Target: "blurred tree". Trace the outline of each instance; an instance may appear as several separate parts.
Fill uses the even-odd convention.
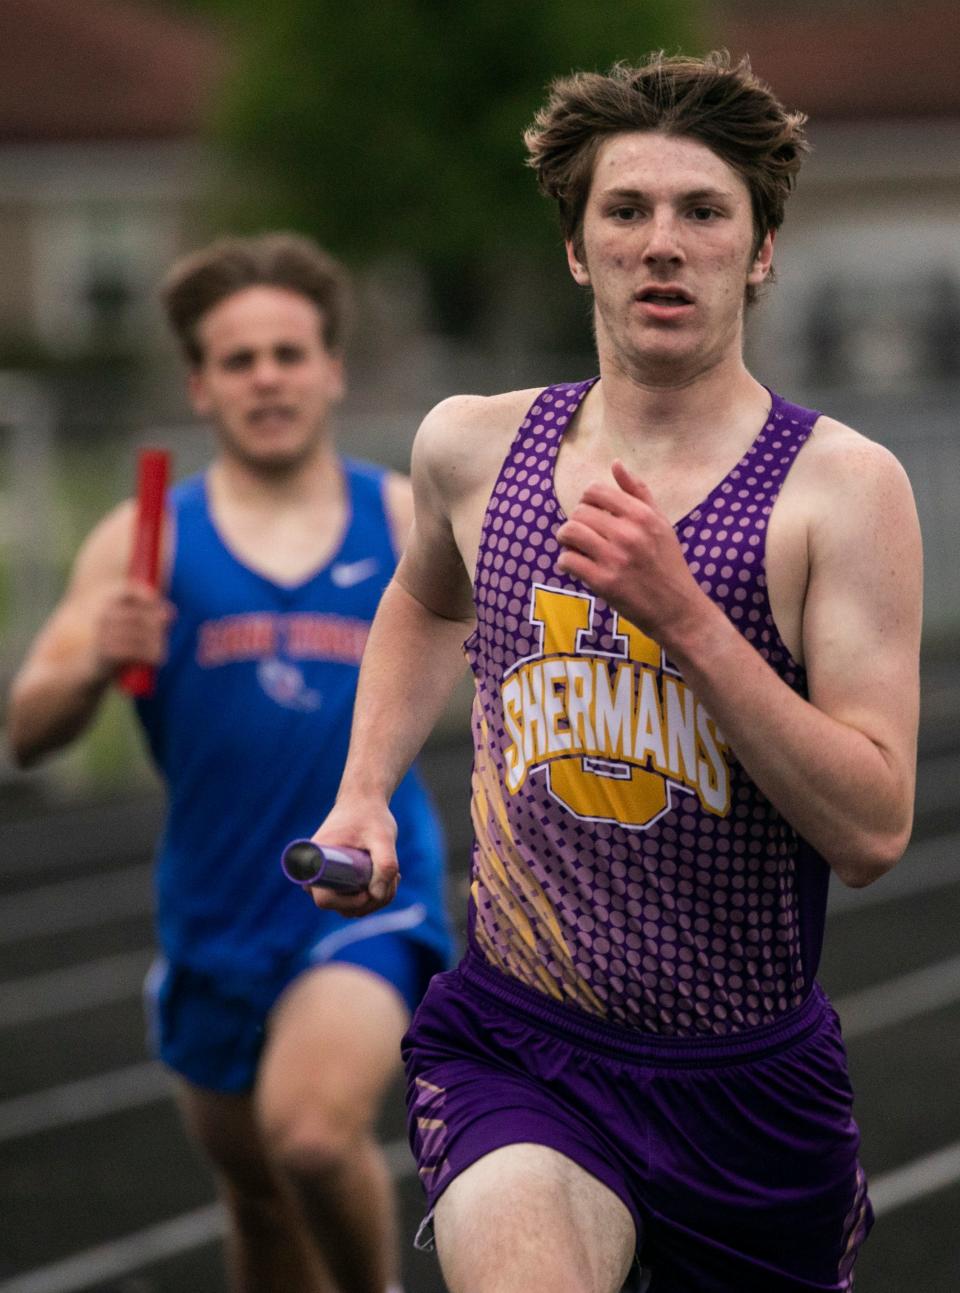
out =
[[[523,163],[522,133],[553,78],[574,69],[607,68],[614,60],[637,60],[652,48],[681,49],[697,43],[700,0],[491,0],[466,5],[456,0],[389,0],[351,5],[319,0],[174,0],[179,7],[220,15],[234,35],[236,57],[214,127],[248,184],[239,208],[226,213],[235,229],[288,225],[312,233],[357,264],[388,254],[413,253],[430,275],[445,327],[463,331],[474,322],[481,279],[489,281],[488,265],[538,254],[557,245],[557,232]]]

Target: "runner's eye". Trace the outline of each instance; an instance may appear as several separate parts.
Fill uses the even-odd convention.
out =
[[[253,362],[253,354],[249,351],[237,351],[224,356],[221,362],[222,369],[231,372],[238,372],[246,370],[250,368]]]

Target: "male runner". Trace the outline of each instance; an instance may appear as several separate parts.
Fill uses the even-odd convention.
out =
[[[559,204],[571,275],[592,292],[600,378],[505,395],[448,399],[425,419],[414,449],[415,525],[374,623],[362,668],[351,747],[337,803],[315,838],[368,847],[376,865],[369,893],[347,902],[314,891],[316,903],[362,913],[399,893],[387,798],[456,678],[463,639],[476,678],[473,861],[468,953],[457,970],[435,977],[405,1041],[411,1133],[445,1278],[454,1293],[614,1293],[639,1252],[651,1293],[792,1293],[850,1289],[854,1259],[871,1220],[838,1021],[816,980],[830,870],[852,887],[873,882],[899,859],[910,835],[915,761],[920,590],[918,526],[908,481],[890,454],[847,427],[769,392],[743,365],[743,310],[770,274],[774,240],[805,149],[802,115],[787,113],[747,66],[714,54],[704,60],[665,58],[560,80],[525,138],[542,186]]]
[[[177,1074],[185,1123],[210,1157],[230,1219],[232,1287],[245,1293],[383,1293],[397,1275],[390,1179],[370,1129],[398,1064],[400,1038],[431,973],[444,966],[448,954],[438,822],[415,773],[403,778],[392,801],[405,880],[403,901],[360,924],[315,909],[279,870],[283,844],[313,828],[317,801],[332,803],[344,759],[360,656],[370,622],[409,526],[412,502],[406,479],[338,456],[330,419],[344,392],[342,348],[348,300],[343,270],[310,241],[286,234],[219,242],[175,264],[163,288],[166,313],[188,359],[190,396],[197,414],[212,421],[219,446],[209,470],[173,489],[167,529],[165,596],[126,578],[134,507],[126,502],[98,524],[79,552],[67,595],[44,627],[13,685],[9,721],[11,745],[24,766],[69,741],[87,725],[119,668],[134,660],[160,665],[155,695],[137,705],[150,747],[169,789],[169,812],[157,863],[158,919],[162,958],[148,982],[158,1053]],[[318,755],[306,768],[304,745]]]

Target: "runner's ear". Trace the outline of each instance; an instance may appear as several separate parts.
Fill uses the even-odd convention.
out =
[[[572,241],[568,239],[565,244],[568,264],[571,274],[579,286],[587,288],[590,284],[590,275],[584,260],[580,259]]]

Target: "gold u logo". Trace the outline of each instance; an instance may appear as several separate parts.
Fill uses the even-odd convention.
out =
[[[662,774],[598,753],[596,757],[580,755],[550,761],[543,771],[550,792],[577,816],[584,819],[613,821],[630,828],[648,825],[668,807],[667,782]],[[577,656],[581,638],[593,629],[594,599],[582,594],[535,586],[531,620],[542,627],[542,652],[544,656]],[[615,669],[614,695],[618,701],[623,687],[633,688],[633,663],[659,671],[662,653],[658,644],[615,612],[614,635],[625,643],[620,665]],[[631,743],[620,730],[621,752],[628,752]]]

